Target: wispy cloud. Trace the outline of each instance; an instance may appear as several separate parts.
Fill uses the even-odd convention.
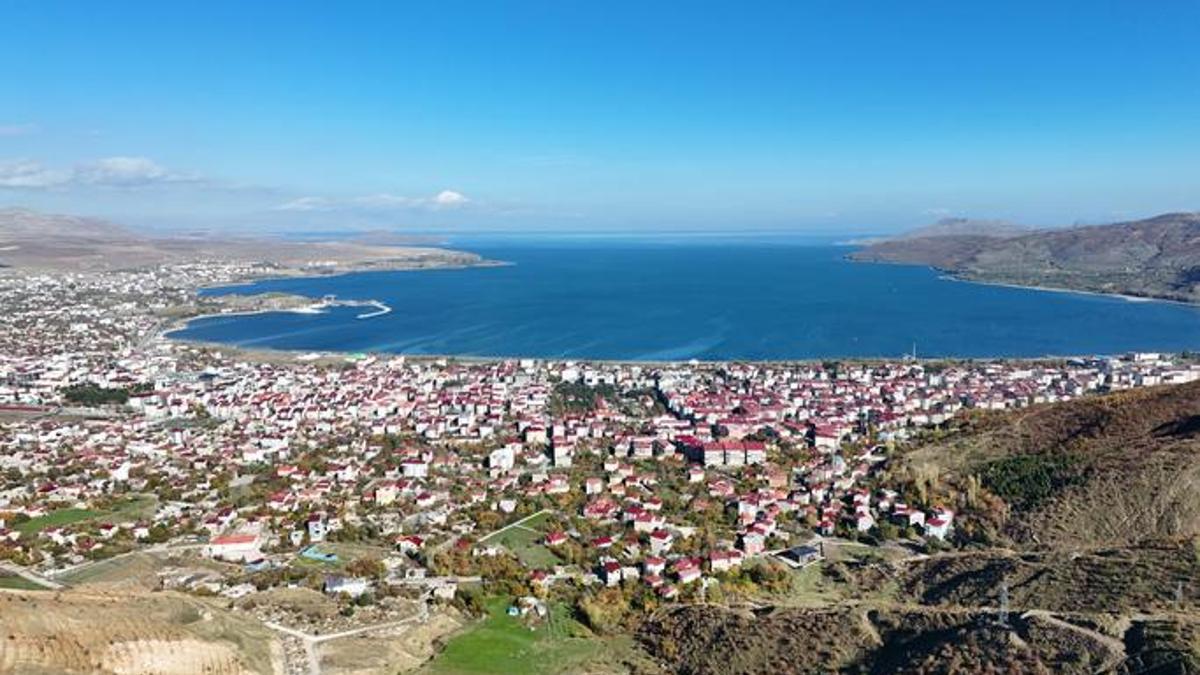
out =
[[[328,199],[320,197],[301,197],[278,205],[272,208],[272,210],[279,211],[304,212],[318,212],[335,210],[335,203]]]
[[[76,180],[89,184],[122,187],[129,187],[163,183],[198,182],[202,180],[199,176],[170,170],[145,157],[135,157],[118,156],[98,160],[77,166],[74,176]]]
[[[23,159],[0,161],[0,188],[21,189],[39,189],[62,185],[70,181],[72,175],[70,171],[52,169],[34,161]]]
[[[278,211],[307,212],[362,211],[431,210],[454,209],[467,205],[471,201],[462,193],[452,190],[443,190],[435,195],[426,197],[414,197],[384,193],[339,199],[316,196],[301,197],[275,206],[272,210]]]
[[[18,124],[0,124],[0,137],[14,137],[31,135],[39,131],[38,125],[31,123],[22,123]]]
[[[21,189],[40,189],[79,186],[95,186],[121,188],[131,188],[170,183],[199,183],[204,181],[199,175],[170,170],[146,157],[116,156],[81,163],[69,168],[53,168],[36,161],[27,159],[0,161],[0,188]]]

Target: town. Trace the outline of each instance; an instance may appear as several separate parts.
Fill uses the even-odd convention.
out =
[[[883,473],[891,453],[908,439],[967,411],[1017,408],[1120,389],[1197,380],[1200,367],[1186,358],[1148,353],[1051,361],[750,363],[623,363],[254,352],[174,341],[163,332],[179,319],[178,306],[222,308],[197,296],[197,288],[271,273],[267,268],[213,262],[94,274],[53,273],[0,276],[0,505],[0,570],[52,588],[80,569],[146,550],[188,552],[197,564],[158,571],[162,587],[237,599],[283,585],[317,588],[353,608],[393,595],[417,594],[432,602],[453,602],[469,588],[489,584],[515,598],[514,611],[544,612],[538,601],[555,588],[571,589],[596,622],[604,620],[591,598],[603,589],[623,588],[635,608],[701,597],[738,578],[765,585],[822,557],[826,542],[895,539],[934,543],[954,538],[956,516],[950,504],[914,503]]]

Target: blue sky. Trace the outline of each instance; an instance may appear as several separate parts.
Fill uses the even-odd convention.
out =
[[[880,232],[921,224],[945,215],[1003,218],[1044,225],[1117,220],[1200,206],[1200,50],[1196,46],[1200,2],[795,0],[787,2],[379,2],[53,2],[9,0],[0,17],[0,204],[112,217],[136,225],[167,228],[318,229],[377,227],[422,230],[788,230],[828,233]]]

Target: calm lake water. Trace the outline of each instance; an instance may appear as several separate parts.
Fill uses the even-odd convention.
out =
[[[335,307],[322,314],[277,313],[197,319],[172,337],[250,347],[432,355],[513,356],[646,360],[800,359],[834,357],[897,357],[917,347],[918,355],[971,357],[1112,354],[1133,350],[1200,349],[1200,307],[974,284],[944,279],[928,268],[846,262],[847,247],[767,240],[755,242],[480,242],[455,245],[513,265],[475,269],[358,273],[332,277],[272,280],[205,291],[211,294],[280,291],[320,298],[330,294],[346,300],[379,300],[394,311],[372,318],[356,319],[372,308]]]

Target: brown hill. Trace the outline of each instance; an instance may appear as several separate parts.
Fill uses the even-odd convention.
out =
[[[930,265],[966,279],[1193,301],[1200,301],[1200,213],[1170,213],[1143,220],[1106,225],[1040,231],[1014,236],[993,237],[976,234],[958,234],[898,239],[878,243],[851,254],[852,260]]]
[[[710,606],[685,606],[663,612],[644,624],[638,634],[640,644],[673,672],[685,674],[788,673],[1093,673],[1127,659],[1122,641],[1073,624],[1039,614],[1010,616],[1007,627],[1000,625],[994,612],[957,610],[836,608],[830,609],[774,608],[752,612],[731,610]]]
[[[899,236],[894,238],[902,240],[950,236],[965,237],[1006,238],[1026,234],[1032,231],[1028,227],[1001,220],[975,219],[956,217],[941,219],[932,224],[906,232]]]
[[[279,267],[280,275],[293,271],[307,274],[365,269],[384,269],[476,265],[482,262],[479,256],[470,253],[416,245],[397,245],[401,238],[395,237],[387,242],[337,240],[323,241],[297,241],[264,237],[235,237],[227,235],[152,237],[103,220],[66,215],[40,213],[26,209],[0,209],[0,267],[27,269],[94,271],[121,269],[200,260],[216,260],[271,264]]]
[[[961,536],[986,542],[995,538],[1023,546],[1080,547],[1132,545],[1140,542],[1200,535],[1200,383],[1131,390],[1006,413],[985,413],[963,418],[949,434],[903,455],[893,472],[912,487],[914,499],[952,501],[965,516]]]
[[[118,593],[46,592],[14,593],[0,591],[0,673],[159,673],[165,675],[201,673],[237,675],[278,673],[283,661],[274,635],[263,626],[197,599],[170,593],[133,593],[126,590]]]
[[[1111,614],[1183,612],[1193,613],[1200,609],[1200,587],[1193,583],[1200,573],[1200,560],[1193,542],[1157,542],[1133,548],[1107,548],[1079,551],[1008,552],[999,550],[969,551],[913,560],[887,578],[899,585],[898,599],[907,603],[945,607],[999,607],[1002,587],[1007,594],[1007,602],[1014,611],[1040,610],[1062,613],[1107,613]]]
[[[22,208],[0,208],[0,242],[22,241],[41,239],[134,239],[139,238],[124,227],[104,220],[66,215],[53,215]]]

